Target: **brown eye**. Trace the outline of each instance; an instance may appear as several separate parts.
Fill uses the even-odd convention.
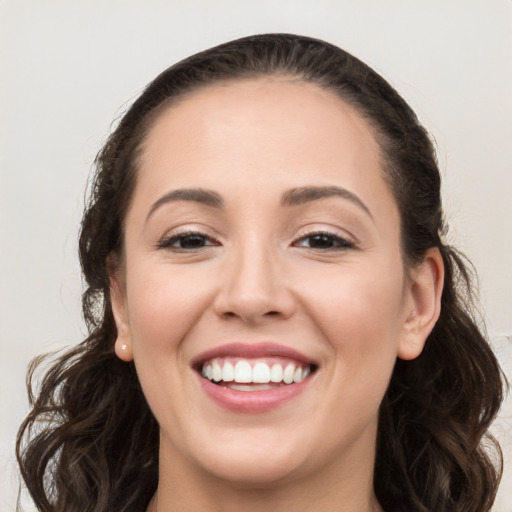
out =
[[[159,248],[163,248],[181,251],[194,251],[209,246],[214,246],[219,245],[218,243],[209,237],[201,233],[192,232],[190,233],[180,233],[169,237],[162,240],[158,245]]]
[[[207,238],[201,235],[188,235],[179,238],[176,242],[177,246],[183,249],[195,249],[203,247],[207,244]]]
[[[353,244],[345,239],[333,234],[325,233],[314,233],[301,238],[298,242],[294,244],[295,246],[308,248],[318,250],[339,250],[352,248]]]

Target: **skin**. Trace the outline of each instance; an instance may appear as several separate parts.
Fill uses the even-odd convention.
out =
[[[380,511],[372,486],[378,411],[397,357],[416,358],[438,317],[443,275],[442,261],[436,249],[426,253],[424,263],[413,269],[405,269],[400,250],[400,222],[396,203],[384,179],[379,150],[370,126],[355,110],[329,91],[288,78],[270,78],[220,84],[197,91],[166,109],[154,123],[144,145],[135,192],[125,220],[125,246],[121,265],[112,278],[112,298],[118,333],[115,352],[125,361],[134,359],[142,387],[161,430],[159,487],[149,510],[168,511],[315,510]],[[297,349],[319,364],[302,393],[276,409],[258,415],[223,410],[203,392],[191,361],[207,349],[235,341],[247,343],[270,341]],[[282,197],[292,189],[306,186],[335,187],[351,192],[361,202],[338,195],[283,206]],[[186,199],[162,200],[170,191],[199,188],[214,191],[224,201],[221,208]],[[206,245],[184,250],[174,235],[198,231]],[[327,249],[316,245],[312,233],[327,233]],[[168,239],[175,240],[170,246],[158,246]]]

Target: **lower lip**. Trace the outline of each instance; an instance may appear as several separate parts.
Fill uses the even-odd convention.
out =
[[[215,384],[199,375],[198,376],[202,388],[211,399],[219,406],[230,411],[240,413],[261,413],[273,410],[283,405],[303,392],[310,381],[310,376],[299,383],[283,385],[273,389],[254,391],[241,391],[232,389]]]

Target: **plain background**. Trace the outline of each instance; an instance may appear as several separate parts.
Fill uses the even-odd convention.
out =
[[[14,511],[17,480],[13,452],[15,431],[28,409],[25,388],[25,373],[28,362],[37,354],[79,342],[85,333],[80,317],[81,280],[76,253],[76,241],[85,187],[95,154],[110,131],[111,122],[120,115],[148,81],[178,59],[218,43],[256,32],[294,32],[325,39],[355,54],[385,76],[410,103],[436,139],[444,183],[444,195],[451,229],[449,238],[469,255],[479,272],[483,308],[490,336],[510,379],[512,367],[512,0],[261,0],[257,1],[199,0],[193,1],[121,0],[0,0],[0,484],[0,512]],[[512,464],[512,410],[510,399],[493,429],[503,444],[508,465]],[[495,511],[512,512],[512,470],[507,468]]]

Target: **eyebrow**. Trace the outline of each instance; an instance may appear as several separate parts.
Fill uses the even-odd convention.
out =
[[[352,192],[344,188],[333,186],[305,186],[307,187],[294,188],[284,193],[282,197],[282,206],[295,206],[304,204],[309,202],[332,197],[340,197],[349,201],[361,208],[365,212],[373,219],[373,216],[370,210],[360,198]]]
[[[350,201],[359,207],[373,219],[373,215],[369,209],[359,197],[345,188],[334,186],[308,186],[302,187],[294,188],[284,193],[281,200],[281,204],[286,207],[302,205],[309,202],[332,197],[341,197]],[[151,207],[146,217],[146,223],[153,212],[163,205],[177,201],[188,201],[197,202],[213,208],[221,209],[225,204],[221,196],[215,191],[198,188],[186,188],[170,191],[156,201]]]
[[[188,201],[197,202],[213,208],[223,208],[223,201],[221,196],[214,191],[198,188],[185,188],[183,189],[177,189],[167,193],[156,201],[151,207],[146,217],[146,223],[150,216],[160,207],[165,204],[177,201]]]

